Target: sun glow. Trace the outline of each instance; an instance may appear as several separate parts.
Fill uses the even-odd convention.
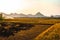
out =
[[[29,5],[23,0],[1,0],[0,3],[0,11],[3,12],[7,12],[5,13],[10,12],[17,12],[15,11],[19,9],[20,10],[25,8],[27,6],[25,5]]]
[[[9,13],[18,13],[31,14],[35,14],[36,12],[40,12],[45,15],[53,15],[60,14],[60,0],[0,0],[0,12],[3,12],[8,14]]]

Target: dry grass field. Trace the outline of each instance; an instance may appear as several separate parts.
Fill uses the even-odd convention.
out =
[[[59,32],[59,30],[56,29],[59,29],[59,26],[60,24],[57,23],[60,23],[60,19],[55,19],[55,18],[20,18],[20,19],[5,19],[0,22],[7,22],[7,23],[13,22],[14,23],[32,24],[32,25],[35,25],[31,27],[30,29],[27,29],[27,30],[20,30],[17,33],[14,33],[14,36],[12,35],[8,37],[2,37],[0,36],[0,40],[50,40],[50,39],[44,39],[44,37],[45,35],[48,35],[48,38],[51,38],[51,35],[53,35],[54,36],[53,33],[56,34],[56,32]],[[51,34],[47,34],[50,33],[50,31],[52,31]],[[49,30],[49,32],[47,32],[46,30]],[[53,31],[57,30],[56,32]],[[54,40],[54,39],[51,39],[51,40]],[[54,28],[53,26],[55,26]],[[41,38],[40,38],[41,35]],[[58,27],[56,28],[56,27]],[[55,25],[56,24],[56,25]],[[25,26],[26,27],[26,26]],[[58,35],[59,36],[59,35]],[[40,39],[39,38],[40,38]],[[43,38],[43,39],[42,38]]]
[[[60,23],[58,23],[54,25],[49,28],[37,36],[34,40],[60,40]]]
[[[58,18],[18,18],[14,19],[4,19],[3,22],[15,22],[26,23],[39,24],[37,23],[44,24],[51,24],[60,23],[60,19]]]

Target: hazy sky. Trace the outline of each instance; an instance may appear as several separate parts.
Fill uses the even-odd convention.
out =
[[[58,14],[60,15],[60,0],[0,0],[0,12],[11,13],[11,12],[14,13],[16,12],[17,13],[30,14],[36,14],[37,12],[41,12],[43,14],[48,16],[51,15],[57,15],[55,14],[59,15]]]

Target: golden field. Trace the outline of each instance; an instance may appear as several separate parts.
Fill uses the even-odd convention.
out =
[[[33,24],[34,26],[27,30],[21,30],[16,33],[14,33],[15,35],[14,36],[9,36],[8,38],[7,37],[0,37],[0,40],[54,40],[54,39],[45,39],[44,37],[45,37],[45,35],[47,35],[47,38],[53,38],[51,37],[52,34],[53,36],[58,33],[59,34],[60,33],[59,30],[56,29],[59,29],[60,28],[59,25],[60,25],[60,19],[57,18],[20,18],[18,19],[17,17],[16,19],[5,19],[0,22],[6,22],[9,23],[9,22],[14,22],[14,23],[23,23],[26,24],[27,22],[28,24]],[[53,31],[50,33],[50,31]],[[57,38],[56,40],[58,40]],[[56,30],[56,33],[55,30]],[[48,31],[49,31],[49,32]],[[54,34],[54,35],[53,34]],[[59,36],[59,35],[58,35]],[[60,40],[60,39],[59,40]]]
[[[58,23],[54,25],[49,28],[37,36],[34,40],[60,40],[60,23]]]
[[[60,23],[60,19],[58,18],[17,18],[15,19],[5,19],[1,22],[17,22],[24,23],[28,23],[39,24],[37,23],[44,24],[51,24]]]

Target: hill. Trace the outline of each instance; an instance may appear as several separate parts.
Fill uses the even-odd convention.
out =
[[[60,40],[60,23],[58,23],[54,25],[49,28],[42,33],[37,36],[34,40]]]

